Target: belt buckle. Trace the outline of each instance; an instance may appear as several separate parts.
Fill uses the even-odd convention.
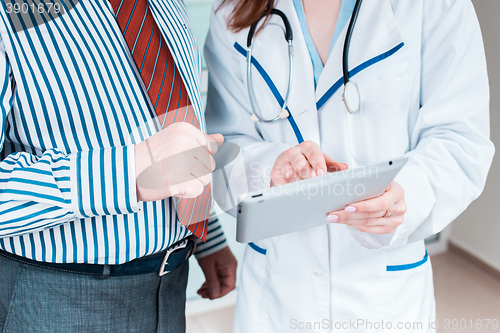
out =
[[[169,273],[171,271],[165,270],[167,265],[168,267],[168,262],[167,262],[170,255],[174,252],[178,250],[186,248],[189,242],[188,243],[188,238],[187,238],[183,240],[183,241],[176,245],[168,249],[164,257],[159,271],[159,275],[160,277],[165,275]]]

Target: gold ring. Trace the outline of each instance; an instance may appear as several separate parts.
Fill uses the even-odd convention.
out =
[[[385,213],[382,217],[382,218],[386,218],[391,216],[392,215],[392,211],[388,208]]]

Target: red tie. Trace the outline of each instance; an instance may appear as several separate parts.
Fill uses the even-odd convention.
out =
[[[177,67],[148,6],[147,0],[110,0],[117,20],[143,81],[156,114],[162,122],[166,112],[165,126],[181,121],[189,122],[199,129],[199,123],[196,117],[188,95]],[[192,199],[173,198],[176,202],[177,215],[178,221],[189,229],[196,236],[204,241],[206,240],[206,232],[211,204],[211,188],[209,183],[201,195]]]

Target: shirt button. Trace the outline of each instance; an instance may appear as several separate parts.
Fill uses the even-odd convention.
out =
[[[314,274],[319,278],[323,276],[323,272],[319,271],[316,271]]]

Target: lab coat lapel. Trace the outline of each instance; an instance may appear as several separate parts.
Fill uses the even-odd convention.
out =
[[[393,54],[403,46],[403,40],[396,23],[390,0],[370,0],[363,2],[356,24],[354,28],[350,46],[349,59],[349,69],[352,78],[361,71],[369,67],[374,65]],[[348,28],[348,23],[343,30],[330,54],[327,62],[318,83],[316,91],[316,97],[318,109],[326,102],[327,98],[342,88],[343,84],[342,65],[342,56],[344,43]]]

